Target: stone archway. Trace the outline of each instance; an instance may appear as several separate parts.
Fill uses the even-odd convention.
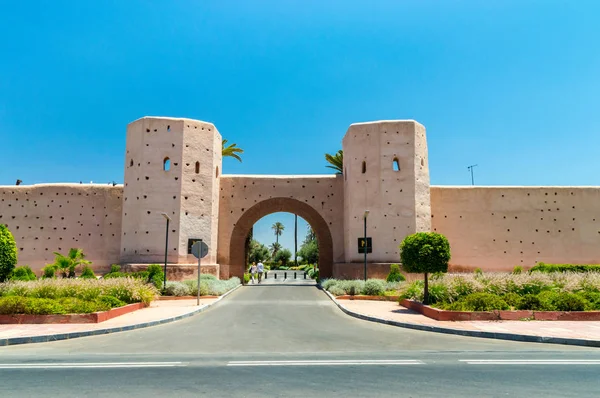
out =
[[[279,197],[275,198],[267,199],[256,204],[244,212],[234,226],[231,236],[229,251],[230,267],[230,275],[233,276],[243,277],[246,265],[244,249],[246,237],[255,223],[263,217],[276,212],[287,212],[296,214],[306,220],[316,234],[319,246],[319,271],[321,277],[331,277],[333,270],[333,244],[330,230],[326,222],[318,212],[311,206],[303,202],[290,198]]]

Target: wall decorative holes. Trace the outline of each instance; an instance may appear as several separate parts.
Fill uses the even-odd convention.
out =
[[[165,171],[169,171],[171,167],[171,162],[169,158],[167,157],[165,157],[163,161],[163,170]]]
[[[167,128],[167,132],[170,132],[170,125],[168,125]]]
[[[216,166],[215,173],[215,177],[218,178],[219,176],[219,168],[220,167]]]
[[[133,158],[130,162],[130,167],[133,167],[134,163]]]
[[[394,172],[395,171],[400,171],[400,166],[398,158],[394,158],[392,164]]]
[[[363,161],[362,164],[362,172],[363,174],[366,173],[366,161]]]

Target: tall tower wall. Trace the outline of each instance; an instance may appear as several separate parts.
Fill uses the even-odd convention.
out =
[[[358,253],[358,238],[364,237],[364,210],[369,210],[367,221],[367,236],[372,238],[373,251],[368,256],[368,263],[386,263],[399,262],[399,246],[404,237],[415,232],[429,231],[431,227],[431,217],[426,137],[424,126],[412,120],[405,121],[384,121],[354,124],[350,126],[343,140],[344,162],[344,241],[346,262],[362,262],[365,256]]]

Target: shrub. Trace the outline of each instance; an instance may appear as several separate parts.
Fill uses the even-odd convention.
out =
[[[332,285],[328,290],[332,295],[336,296],[340,296],[345,295],[345,291],[340,287],[336,285]]]
[[[362,280],[343,280],[345,281],[340,281],[340,282],[337,286],[344,290],[345,294],[350,295],[359,295],[363,291],[365,282]]]
[[[461,300],[446,306],[444,309],[460,311],[482,311],[505,310],[509,309],[509,305],[499,296],[487,293],[474,293],[467,296]]]
[[[42,268],[42,278],[45,279],[50,278],[55,278],[56,276],[57,267],[53,264],[47,264],[46,266]]]
[[[340,282],[336,279],[330,278],[332,279],[323,279],[325,280],[321,281],[321,285],[323,289],[328,290],[333,286],[338,284]]]
[[[126,305],[126,303],[112,296],[102,295],[97,297],[96,301],[101,304],[108,306],[110,308],[117,308]]]
[[[149,283],[153,283],[156,288],[159,289],[163,286],[163,284],[165,277],[163,270],[159,264],[150,264],[147,270],[148,274],[147,281]]]
[[[370,279],[365,282],[361,293],[365,295],[376,296],[382,296],[385,292],[385,283],[383,280],[375,279]]]
[[[241,283],[239,277],[233,277],[228,280],[208,279],[201,279],[200,286],[200,296],[211,295],[221,295],[232,289]],[[198,285],[197,280],[184,280],[182,283],[186,285],[189,289],[189,294],[193,295],[197,295],[198,289]]]
[[[526,310],[543,311],[554,310],[554,306],[552,306],[547,302],[543,302],[538,295],[528,294],[521,297],[516,306],[517,310]]]
[[[521,301],[521,296],[515,293],[509,292],[511,293],[508,293],[503,296],[502,297],[506,303],[513,307],[517,308],[519,305]]]
[[[16,267],[13,271],[10,277],[11,282],[12,281],[32,281],[37,279],[36,275],[33,272],[29,266],[19,266],[21,267]]]
[[[583,297],[579,295],[572,293],[567,293],[563,292],[558,294],[553,298],[553,302],[555,306],[558,311],[584,311],[589,304],[589,302]]]
[[[24,313],[27,299],[25,297],[11,296],[7,297],[0,297],[0,314],[5,315],[16,314],[20,314]]]
[[[427,274],[437,272],[447,272],[448,267],[448,263],[451,257],[449,243],[445,236],[434,232],[420,232],[407,236],[400,245],[400,256],[404,269],[409,272],[423,273],[425,282],[424,293],[424,304],[429,303],[428,294],[428,285]]]
[[[164,294],[170,296],[186,296],[191,295],[191,287],[188,285],[181,282],[167,281],[166,285],[166,289]]]
[[[406,289],[400,293],[400,300],[405,299],[413,300],[418,301],[422,301],[423,299],[424,281],[414,281],[404,288]]]
[[[115,273],[120,272],[121,268],[121,266],[117,264],[112,264],[110,269],[110,273]]]
[[[399,282],[404,281],[407,279],[401,274],[400,270],[400,266],[397,264],[392,264],[390,267],[390,271],[386,279],[387,282]]]
[[[518,275],[523,273],[523,267],[521,266],[515,266],[513,269],[512,274],[514,275]]]
[[[11,274],[17,263],[17,247],[13,236],[6,225],[0,223],[0,282],[6,281]]]
[[[535,272],[553,273],[556,272],[600,272],[600,265],[588,265],[566,264],[548,264],[541,262],[532,267],[529,271],[530,273]]]
[[[80,278],[87,279],[96,279],[96,277],[91,267],[90,267],[86,265],[86,266],[83,267],[82,273],[80,276]]]
[[[429,286],[429,300],[430,304],[436,303],[440,303],[449,301],[449,295],[447,287],[445,285],[438,283],[434,283]]]
[[[248,284],[250,281],[250,274],[248,273],[244,273],[244,277],[243,275],[244,280],[244,284]]]
[[[386,292],[391,291],[397,292],[400,288],[402,284],[402,282],[386,282],[385,286],[385,290]]]
[[[477,275],[481,275],[483,274],[483,270],[482,272],[481,268],[475,268],[474,270],[474,274]]]

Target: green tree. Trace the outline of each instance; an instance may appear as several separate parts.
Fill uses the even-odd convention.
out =
[[[277,222],[273,224],[271,228],[272,228],[276,237],[276,243],[278,243],[278,237],[281,236],[285,228],[283,224],[281,222]]]
[[[71,248],[69,252],[66,256],[54,251],[55,256],[55,260],[53,264],[57,269],[61,271],[63,279],[67,277],[71,278],[75,277],[75,272],[77,267],[81,265],[88,265],[92,263],[85,259],[85,255],[82,249],[75,248]]]
[[[290,250],[288,249],[282,249],[278,251],[274,257],[274,261],[284,266],[287,266],[290,261],[292,254]]]
[[[327,167],[333,169],[338,173],[341,174],[343,173],[343,150],[339,150],[336,154],[333,155],[325,153],[325,160],[330,164],[325,167]]]
[[[270,253],[269,248],[265,245],[253,239],[250,244],[249,251],[249,257],[248,261],[251,263],[254,262],[258,263],[259,262],[264,262],[270,258]]]
[[[276,255],[279,250],[281,250],[282,246],[282,245],[277,242],[275,242],[270,245],[269,249],[271,252],[272,259],[273,257],[274,259]]]
[[[9,278],[17,263],[17,248],[16,243],[12,234],[6,225],[0,223],[0,282],[3,282]]]
[[[227,146],[227,140],[222,140],[222,157],[232,157],[236,159],[241,162],[242,162],[242,160],[239,154],[243,153],[244,151],[240,148],[236,146],[238,145],[234,143]]]
[[[449,242],[445,236],[434,232],[420,232],[407,236],[400,245],[400,257],[403,267],[407,272],[424,274],[424,304],[429,304],[428,280],[428,273],[447,272],[448,268],[448,263],[451,258]]]
[[[319,248],[316,240],[312,240],[303,244],[300,249],[298,254],[302,259],[302,264],[317,264],[319,257]]]

